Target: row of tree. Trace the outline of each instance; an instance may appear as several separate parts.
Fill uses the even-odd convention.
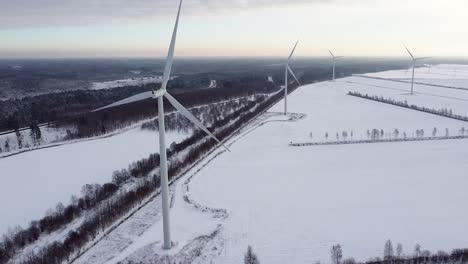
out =
[[[404,255],[402,243],[398,243],[395,250],[391,241],[392,240],[387,240],[384,246],[383,253],[383,257],[377,257],[363,263],[361,264],[422,264],[426,263],[439,264],[463,264],[468,262],[468,249],[455,249],[450,254],[440,250],[433,254],[428,250],[423,250],[419,244],[415,244],[413,254]],[[343,259],[342,245],[338,244],[331,247],[331,264],[357,264],[354,258]]]
[[[15,129],[14,134],[15,134],[16,144],[12,144],[10,137],[6,136],[4,140],[0,140],[0,153],[4,152],[8,152],[16,150],[20,150],[24,148],[30,148],[31,146],[30,144],[25,142],[24,134],[20,132],[19,129]],[[42,133],[40,128],[36,123],[32,123],[29,127],[29,131],[30,141],[33,147],[34,146],[38,146],[42,144]]]
[[[400,101],[390,98],[385,98],[382,96],[370,95],[366,94],[362,94],[358,92],[349,92],[348,95],[362,98],[380,102],[389,104],[406,108],[433,114],[468,122],[468,116],[458,115],[460,114],[454,114],[452,110],[447,108],[437,109],[430,108],[422,106],[418,106],[413,104],[409,105],[407,101]]]

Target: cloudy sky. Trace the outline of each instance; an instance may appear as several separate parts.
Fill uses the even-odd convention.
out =
[[[467,17],[468,1],[464,0],[185,0],[183,9],[177,46],[177,56],[285,56],[297,38],[301,40],[298,50],[298,56],[326,56],[328,48],[334,50],[337,54],[349,56],[404,56],[403,43],[407,44],[419,56],[433,56],[468,57],[468,21]],[[0,0],[0,58],[13,57],[161,57],[165,55],[172,29],[178,4],[176,0]]]

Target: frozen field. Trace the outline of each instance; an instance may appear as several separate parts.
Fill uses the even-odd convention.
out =
[[[153,77],[140,77],[125,79],[111,81],[101,82],[96,82],[92,83],[92,89],[96,90],[107,89],[117,88],[126,86],[139,85],[143,85],[153,83],[161,83],[162,81],[162,76],[157,76]]]
[[[106,183],[111,181],[113,171],[127,167],[130,163],[147,157],[152,153],[158,152],[159,144],[158,135],[153,132],[142,131],[137,128],[111,137],[70,144],[23,153],[18,155],[0,159],[0,200],[4,201],[0,207],[0,234],[4,233],[9,228],[18,225],[25,227],[30,221],[41,218],[49,208],[54,208],[59,201],[67,205],[73,194],[79,196],[82,185],[93,183]],[[170,142],[182,140],[187,135],[179,134],[170,134]]]
[[[468,89],[468,66],[464,65],[450,65],[440,64],[442,65],[427,66],[415,69],[415,82],[438,85],[462,88]],[[410,82],[412,77],[412,72],[409,68],[409,70],[396,70],[374,73],[365,74],[369,76],[389,79],[400,80]]]
[[[454,113],[466,116],[468,116],[468,90],[453,89],[419,84],[415,84],[414,89],[415,94],[412,96],[409,95],[411,88],[410,83],[395,82],[390,80],[371,79],[362,77],[355,76],[338,80],[337,83],[345,83],[343,84],[337,84],[336,88],[341,88],[345,91],[356,91],[365,94],[382,96],[400,101],[406,101],[410,104],[414,104],[418,106],[423,106],[436,109],[447,108],[452,109]]]
[[[420,103],[434,104],[442,102],[437,97],[419,95],[410,97],[396,87],[384,89],[363,84],[347,83],[359,77],[351,77],[334,83],[326,82],[301,87],[289,97],[290,112],[301,115],[282,116],[283,102],[278,104],[256,121],[257,125],[246,129],[239,135],[229,141],[231,154],[219,149],[209,156],[173,185],[174,197],[171,213],[173,238],[177,243],[174,249],[165,253],[160,252],[162,229],[157,201],[151,203],[129,221],[127,226],[119,228],[111,236],[84,255],[77,263],[115,263],[124,260],[140,263],[153,263],[155,256],[162,254],[174,255],[176,262],[185,262],[188,249],[198,246],[203,248],[198,258],[192,258],[193,263],[240,263],[248,245],[252,245],[262,263],[328,263],[330,248],[337,243],[343,244],[344,256],[364,260],[382,255],[384,243],[387,239],[404,244],[404,253],[411,254],[416,243],[431,251],[452,249],[468,245],[468,214],[465,209],[468,196],[466,189],[468,185],[467,140],[310,147],[290,147],[289,142],[316,141],[324,140],[327,131],[332,139],[337,132],[352,131],[355,138],[364,138],[367,129],[377,128],[390,132],[396,128],[409,134],[417,129],[431,131],[435,127],[457,131],[468,123],[353,97],[346,95],[347,91],[367,91],[371,94],[398,96],[409,101],[416,97]],[[152,217],[142,218],[140,214],[155,212]],[[453,90],[440,89],[441,96]],[[207,241],[203,238],[213,233],[217,234]],[[290,117],[303,117],[293,122]],[[143,219],[146,224],[138,224]],[[388,82],[390,86],[398,83]]]

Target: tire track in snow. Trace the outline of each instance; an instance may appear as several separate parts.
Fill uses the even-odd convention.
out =
[[[212,156],[193,173],[187,178],[183,184],[183,192],[184,190],[183,198],[185,202],[192,206],[196,209],[204,213],[211,213],[215,219],[225,219],[229,217],[229,213],[226,209],[214,208],[203,205],[195,201],[195,199],[191,197],[190,184],[196,175],[212,162],[214,160],[221,155],[226,152],[226,150],[222,150]],[[287,115],[290,117],[286,120],[266,120],[254,125],[253,127],[249,128],[244,132],[242,132],[228,143],[228,146],[231,146],[238,141],[254,131],[258,128],[268,123],[277,122],[295,122],[305,118],[307,115],[303,114],[292,113]],[[272,114],[269,118],[273,116],[279,116],[284,114],[276,113],[270,113]]]

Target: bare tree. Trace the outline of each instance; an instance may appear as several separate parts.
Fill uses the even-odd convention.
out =
[[[403,256],[403,248],[401,243],[398,243],[396,249],[396,255],[399,259],[400,258]]]
[[[17,128],[15,131],[16,139],[17,137],[18,148],[21,149],[23,148],[23,136]]]
[[[385,243],[384,250],[384,260],[391,260],[394,256],[394,252],[393,245],[390,239]]]
[[[420,257],[421,255],[421,246],[418,244],[416,244],[414,248],[414,253],[415,257]]]
[[[332,264],[340,264],[343,256],[342,249],[340,244],[336,244],[338,245],[333,245],[331,251],[331,258]]]
[[[9,152],[10,150],[10,139],[7,137],[5,142],[4,145],[5,152]]]
[[[248,246],[247,251],[247,252],[244,257],[244,264],[258,264],[260,263],[257,256],[253,251],[251,246]]]

